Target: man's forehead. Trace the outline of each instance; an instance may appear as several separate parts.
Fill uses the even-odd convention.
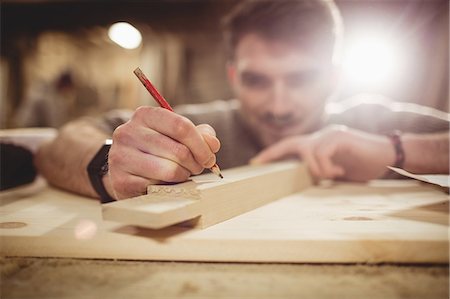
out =
[[[324,68],[323,60],[302,48],[282,41],[265,39],[255,34],[248,34],[241,38],[235,49],[234,63],[239,71],[248,70],[259,71],[274,70],[272,71],[280,70],[292,72],[297,71]]]

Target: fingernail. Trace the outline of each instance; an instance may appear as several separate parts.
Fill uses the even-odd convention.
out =
[[[215,137],[216,135],[216,134],[215,130],[211,127],[207,125],[199,125],[197,128],[199,129],[201,133],[204,133]]]
[[[214,165],[215,161],[215,157],[214,155],[210,157],[208,161],[203,165],[206,167],[210,167]]]
[[[210,127],[204,127],[203,130],[204,132],[212,136],[216,136],[215,131]]]

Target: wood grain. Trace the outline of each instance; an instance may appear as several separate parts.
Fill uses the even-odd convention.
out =
[[[414,181],[376,181],[368,184],[338,183],[327,186],[314,186],[213,226],[203,229],[174,226],[158,230],[149,229],[102,220],[101,205],[95,200],[49,188],[31,197],[18,199],[3,199],[1,203],[0,226],[0,252],[2,256],[28,256],[144,260],[213,261],[227,262],[352,263],[448,263],[449,248],[448,241],[448,195],[437,188]]]
[[[191,181],[172,185],[155,185],[149,186],[147,195],[140,196],[103,205],[103,218],[131,225],[137,225],[154,229],[158,229],[182,222],[186,225],[205,228],[244,213],[285,196],[298,192],[308,187],[312,184],[305,165],[297,162],[288,161],[264,165],[240,167],[223,171],[224,179],[218,179],[213,173],[194,177]],[[199,217],[194,221],[186,222],[186,221]]]

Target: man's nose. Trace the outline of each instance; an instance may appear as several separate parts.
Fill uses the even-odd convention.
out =
[[[270,107],[271,112],[276,116],[282,116],[288,114],[292,113],[291,112],[292,107],[290,107],[289,102],[290,104],[289,94],[287,88],[287,86],[282,82],[276,82],[273,86]]]

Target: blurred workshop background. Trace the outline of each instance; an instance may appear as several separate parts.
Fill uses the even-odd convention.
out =
[[[220,31],[220,20],[239,0],[171,0],[131,1],[43,0],[2,0],[0,5],[1,17],[0,97],[0,128],[35,126],[61,126],[64,122],[82,115],[93,115],[115,108],[135,108],[141,105],[154,105],[153,101],[131,71],[139,66],[172,105],[232,98],[232,93],[228,86],[225,69],[226,59]],[[423,104],[449,112],[449,0],[336,0],[344,19],[345,33],[342,66],[343,76],[340,96],[337,100],[363,92],[378,93],[396,100]]]

